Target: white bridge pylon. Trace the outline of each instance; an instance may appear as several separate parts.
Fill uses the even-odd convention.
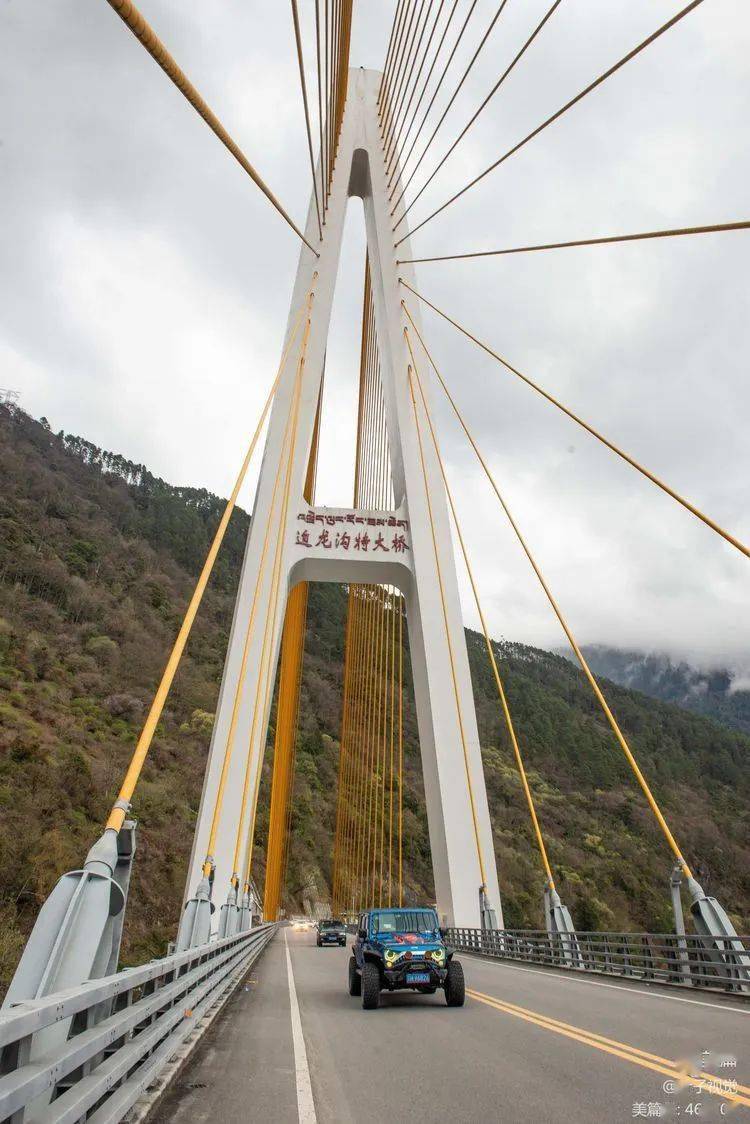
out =
[[[500,928],[503,924],[494,851],[444,486],[430,440],[422,438],[447,619],[446,627],[408,376],[408,355],[399,274],[413,282],[410,266],[397,267],[377,106],[381,73],[351,68],[348,77],[348,92],[319,259],[302,246],[284,343],[288,342],[311,291],[315,293],[300,394],[291,475],[291,490],[282,545],[280,599],[272,642],[272,669],[277,667],[287,594],[298,581],[395,584],[405,601],[438,913],[446,925],[479,927],[482,879],[448,641],[450,635],[487,896]],[[313,436],[347,205],[353,195],[363,202],[396,511],[389,513],[308,507],[302,494]],[[245,638],[269,520],[273,519],[270,542],[275,542],[283,505],[271,503],[295,388],[299,346],[289,349],[273,405],[222,680],[185,895],[188,899],[199,883],[238,680]],[[215,854],[214,903],[221,904],[229,888],[248,748],[251,755],[251,794],[263,760],[269,714],[263,713],[250,746],[253,708],[261,670],[261,649],[267,614],[271,615],[272,565],[266,564],[263,571]],[[315,202],[311,197],[305,235],[314,246],[318,240]],[[357,534],[368,536],[367,550],[353,548]],[[401,256],[411,257],[406,243]],[[427,433],[423,414],[419,426]]]

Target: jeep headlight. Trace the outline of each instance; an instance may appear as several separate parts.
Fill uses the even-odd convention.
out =
[[[392,950],[385,950],[384,956],[387,964],[393,964],[398,959],[399,955],[398,951]]]
[[[445,957],[445,949],[436,949],[431,951],[428,955],[436,962],[440,964],[444,963]]]

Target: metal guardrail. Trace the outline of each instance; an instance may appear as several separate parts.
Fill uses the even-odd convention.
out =
[[[38,1000],[23,1002],[0,1013],[0,1123],[9,1124],[59,1124],[86,1121],[90,1124],[113,1124],[119,1122],[195,1028],[202,1016],[233,988],[271,938],[277,926],[270,924],[132,968]]]
[[[446,940],[457,950],[492,957],[586,972],[626,977],[630,979],[749,994],[750,937],[719,938],[690,935],[602,932],[550,933],[537,930],[489,930],[453,928],[446,930]]]

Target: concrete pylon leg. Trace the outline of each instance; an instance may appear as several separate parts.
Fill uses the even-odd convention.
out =
[[[90,851],[82,869],[70,872],[62,876],[42,907],[31,935],[28,940],[5,999],[4,1008],[25,1000],[40,998],[114,971],[118,960],[124,910],[135,843],[135,823],[127,820],[120,833],[108,828]]]
[[[211,916],[214,910],[211,900],[211,884],[209,878],[204,875],[197,886],[194,896],[186,902],[179,927],[175,951],[180,952],[192,948],[198,947],[209,942],[211,934]]]

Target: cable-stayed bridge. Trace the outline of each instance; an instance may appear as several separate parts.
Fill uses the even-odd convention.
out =
[[[398,0],[382,71],[349,67],[353,0],[315,0],[314,88],[309,88],[297,0],[290,3],[312,184],[307,218],[299,227],[133,3],[108,0],[117,15],[234,157],[301,244],[280,363],[109,818],[80,868],[63,876],[44,905],[12,981],[0,1020],[0,1120],[111,1121],[147,1114],[186,1118],[346,1120],[373,1108],[397,1118],[613,1119],[674,1114],[711,1116],[750,1107],[749,941],[694,877],[689,845],[676,838],[638,760],[638,748],[620,726],[462,408],[460,386],[438,363],[423,316],[444,319],[501,366],[747,559],[748,545],[579,414],[427,297],[414,271],[419,263],[736,232],[750,228],[745,220],[419,257],[411,247],[410,210],[553,17],[561,0],[551,5],[467,124],[413,193],[413,177],[430,163],[440,127],[508,1],[480,29],[471,4]],[[435,419],[435,395],[444,396],[567,641],[664,842],[664,891],[673,908],[674,928],[666,934],[580,933],[562,899],[483,608],[480,576],[470,558]],[[438,916],[449,944],[465,955],[468,1003],[463,1012],[428,1012],[442,997],[398,995],[383,1000],[384,1018],[364,1016],[345,988],[348,952],[318,952],[308,932],[280,927],[293,795],[296,728],[309,582],[345,584],[348,596],[331,912],[359,927],[365,909],[405,906],[403,774],[404,637],[408,634]],[[211,740],[180,924],[167,957],[118,972],[137,834],[138,783],[242,484],[263,440],[264,449]],[[543,932],[506,929],[463,627],[454,544],[467,573],[545,881]],[[348,509],[315,504],[326,351],[347,206],[360,199],[368,245],[363,279],[354,494]],[[413,227],[412,234],[436,218],[644,51],[652,50],[704,1],[692,0]],[[278,691],[264,885],[257,887],[253,860],[260,781],[274,690]],[[466,35],[478,42],[468,67],[458,74],[453,60]],[[439,90],[451,94],[440,118],[434,111]]]

